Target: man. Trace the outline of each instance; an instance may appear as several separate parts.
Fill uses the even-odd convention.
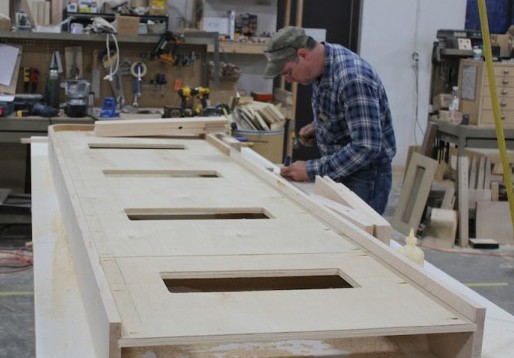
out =
[[[299,135],[301,143],[316,142],[321,155],[319,159],[304,161],[296,161],[281,169],[281,176],[294,181],[314,181],[316,176],[327,176],[343,184],[358,195],[381,215],[385,210],[392,183],[391,161],[396,152],[396,144],[391,115],[385,90],[379,76],[368,63],[356,54],[340,45],[317,42],[298,27],[285,27],[277,32],[271,39],[265,52],[268,62],[265,71],[264,78],[273,78],[281,73],[289,83],[296,82],[303,85],[312,84],[312,104],[314,121],[299,130]]]

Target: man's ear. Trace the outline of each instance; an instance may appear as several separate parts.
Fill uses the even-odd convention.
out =
[[[303,48],[299,48],[297,51],[297,55],[300,57],[305,58],[309,52],[307,49]]]

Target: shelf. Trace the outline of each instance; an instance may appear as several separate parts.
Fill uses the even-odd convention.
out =
[[[5,39],[16,40],[40,40],[55,41],[78,42],[105,42],[107,34],[74,34],[65,32],[57,33],[36,32],[26,31],[18,31],[14,32],[6,31],[0,31],[0,42]],[[193,45],[205,45],[215,43],[210,33],[200,32],[195,32],[194,36],[188,33],[184,33],[185,37],[185,41],[184,44]],[[158,42],[162,34],[157,35],[122,36],[117,36],[118,42],[129,43],[138,43],[153,44]]]
[[[69,12],[64,8],[62,18],[71,20],[69,22],[65,22],[62,26],[62,32],[68,32],[70,24],[75,23],[80,23],[84,25],[84,27],[91,23],[93,18],[100,17],[110,22],[114,22],[116,18],[116,14],[112,13],[89,13]],[[169,28],[168,27],[168,15],[142,15],[138,16],[128,15],[124,15],[127,16],[135,17],[139,18],[139,21],[143,23],[148,23],[149,20],[155,23],[165,23],[165,29]]]
[[[105,42],[106,36],[105,34],[74,34],[65,32],[57,33],[36,32],[26,31],[18,31],[14,32],[6,31],[0,31],[0,39],[2,40],[6,39],[17,40],[43,40],[54,41],[85,42]],[[156,43],[161,35],[143,35],[139,36],[117,36],[118,42],[133,43]]]
[[[220,42],[219,47],[219,51],[222,53],[250,54],[257,54],[262,55],[264,50],[266,49],[267,43],[254,43],[232,42]],[[212,46],[208,46],[208,52],[214,52],[214,47]]]

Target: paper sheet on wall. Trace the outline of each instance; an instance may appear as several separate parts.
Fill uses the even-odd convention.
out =
[[[17,69],[18,57],[20,52],[20,48],[3,44],[0,44],[0,62],[2,65],[2,71],[0,71],[0,84],[6,86],[10,86],[13,75]]]

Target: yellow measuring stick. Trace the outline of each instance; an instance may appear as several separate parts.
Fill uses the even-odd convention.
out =
[[[485,0],[479,0],[478,2],[480,19],[484,49],[484,53],[488,77],[494,117],[496,131],[496,135],[500,153],[501,162],[503,166],[504,180],[506,188],[511,217],[511,221],[514,231],[514,200],[512,188],[510,170],[506,170],[509,166],[503,127],[500,116],[500,109],[496,89],[492,56],[491,44]]]

